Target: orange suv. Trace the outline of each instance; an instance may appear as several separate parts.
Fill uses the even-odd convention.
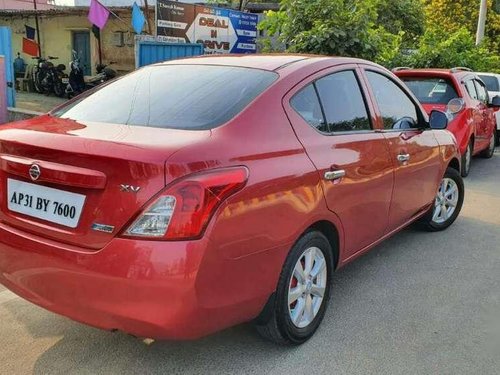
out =
[[[396,68],[394,72],[410,89],[422,104],[425,110],[429,113],[433,110],[446,111],[450,118],[448,129],[453,133],[457,141],[462,160],[461,174],[464,178],[469,174],[472,156],[478,154],[486,158],[491,158],[494,152],[495,144],[495,130],[496,126],[494,108],[500,107],[500,97],[495,97],[490,101],[486,87],[477,74],[466,68],[438,69],[420,69]]]

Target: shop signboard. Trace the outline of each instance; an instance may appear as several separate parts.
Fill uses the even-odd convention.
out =
[[[175,43],[200,43],[204,45],[205,54],[244,53],[256,53],[256,45],[258,16],[254,14],[236,11],[229,9],[182,3],[168,0],[157,0],[156,7],[156,35],[164,40]]]

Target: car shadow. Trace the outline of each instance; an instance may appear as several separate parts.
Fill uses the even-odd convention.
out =
[[[34,338],[61,336],[60,340],[41,354],[33,365],[34,374],[75,373],[101,374],[116,373],[126,374],[145,373],[229,373],[300,372],[308,361],[321,359],[320,368],[347,373],[359,372],[361,364],[364,371],[380,369],[380,363],[399,351],[403,361],[414,360],[415,346],[427,344],[429,340],[439,340],[438,332],[452,323],[442,320],[458,305],[467,312],[467,301],[463,301],[461,288],[468,288],[463,298],[472,293],[485,293],[482,283],[463,283],[480,269],[484,278],[494,274],[491,263],[474,252],[467,251],[467,247],[473,248],[474,240],[470,234],[495,236],[494,241],[500,241],[500,227],[471,218],[459,218],[453,227],[442,233],[425,233],[414,227],[404,230],[334,274],[331,300],[322,326],[311,340],[299,347],[282,347],[262,340],[250,324],[244,324],[196,341],[186,342],[156,342],[149,346],[137,339],[123,333],[110,333],[82,325],[48,312],[41,313],[31,305],[19,300],[4,304]],[[456,318],[462,329],[467,332],[471,317],[464,315]],[[483,249],[483,256],[490,254],[498,263],[499,257],[495,250]],[[421,364],[414,362],[416,370]],[[411,361],[404,366],[412,367]]]

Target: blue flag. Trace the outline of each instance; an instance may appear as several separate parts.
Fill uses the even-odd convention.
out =
[[[35,38],[35,33],[36,29],[31,27],[27,25],[25,25],[26,33],[27,40],[28,39],[34,40]]]
[[[133,29],[134,29],[135,33],[140,34],[141,34],[142,31],[144,26],[145,20],[144,14],[136,2],[134,2],[132,12],[132,21],[131,21]]]

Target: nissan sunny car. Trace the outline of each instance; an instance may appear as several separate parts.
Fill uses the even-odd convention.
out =
[[[253,321],[261,335],[278,343],[299,344],[311,337],[322,321],[330,294],[332,273],[396,232],[416,221],[431,232],[447,228],[458,217],[465,194],[460,172],[460,157],[454,137],[446,129],[447,115],[436,110],[427,116],[412,93],[390,72],[375,64],[359,59],[293,55],[194,57],[148,66],[76,98],[48,114],[0,128],[0,282],[16,294],[51,311],[105,330],[121,330],[140,337],[163,339],[194,339],[243,322]]]

